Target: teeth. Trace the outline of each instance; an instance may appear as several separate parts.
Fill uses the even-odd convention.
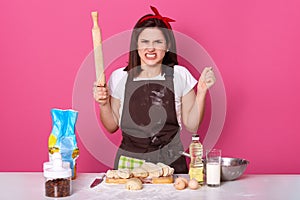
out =
[[[154,58],[155,56],[155,54],[146,54],[146,57],[150,58]]]

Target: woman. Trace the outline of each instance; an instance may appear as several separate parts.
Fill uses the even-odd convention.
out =
[[[119,159],[121,155],[143,159],[150,162],[162,162],[169,165],[175,169],[175,173],[187,173],[188,170],[185,159],[179,153],[183,148],[180,138],[180,126],[185,125],[186,129],[192,132],[196,132],[203,116],[204,110],[205,98],[208,88],[214,84],[215,80],[214,74],[211,68],[204,69],[198,82],[190,73],[186,68],[178,65],[175,40],[170,24],[173,20],[166,17],[162,17],[154,7],[151,7],[155,14],[149,14],[142,17],[136,24],[133,30],[131,41],[128,66],[114,71],[111,75],[108,86],[95,83],[94,96],[95,100],[100,104],[100,118],[104,126],[109,132],[113,133],[121,127],[123,139],[115,159],[115,168],[117,168]],[[193,89],[197,84],[197,94]]]

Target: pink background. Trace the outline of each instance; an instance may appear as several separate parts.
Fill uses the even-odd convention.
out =
[[[139,0],[119,1],[115,0],[83,1],[76,0],[29,1],[13,0],[0,2],[0,23],[1,27],[0,38],[0,82],[1,99],[0,110],[1,134],[1,152],[0,171],[42,171],[42,163],[48,160],[47,143],[52,127],[50,113],[50,108],[71,108],[73,87],[76,76],[81,64],[92,49],[90,12],[97,9],[101,14],[100,23],[104,40],[114,35],[132,28],[139,17],[150,12],[149,5],[155,5],[163,15],[176,19],[173,29],[191,37],[204,47],[217,65],[225,84],[227,99],[227,114],[223,130],[216,147],[221,148],[224,156],[243,157],[251,161],[246,173],[300,173],[299,145],[300,137],[299,107],[300,97],[300,61],[299,57],[300,35],[300,2],[296,0],[258,1],[223,0],[205,1],[187,0],[183,1]],[[91,155],[78,136],[79,153],[78,172],[100,172],[108,168]],[[116,134],[112,139],[121,136]]]

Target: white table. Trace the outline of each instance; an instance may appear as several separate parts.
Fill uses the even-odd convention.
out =
[[[101,199],[114,199],[118,200],[123,199],[133,199],[137,200],[142,199],[149,199],[153,200],[160,199],[166,200],[170,199],[199,200],[217,200],[221,199],[228,200],[253,199],[266,200],[300,200],[300,175],[245,175],[238,180],[227,182],[222,182],[221,186],[217,188],[212,188],[204,186],[197,190],[186,189],[181,191],[176,190],[172,184],[156,185],[144,184],[144,189],[137,191],[129,191],[125,189],[124,185],[114,185],[103,182],[99,185],[92,189],[88,188],[98,174],[96,173],[79,173],[77,179],[72,182],[72,196],[58,199],[74,199],[78,200]],[[47,199],[56,199],[45,197],[44,180],[43,173],[39,172],[28,173],[20,172],[0,172],[0,199],[26,200]]]

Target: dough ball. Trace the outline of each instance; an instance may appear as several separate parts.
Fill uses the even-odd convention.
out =
[[[126,179],[131,177],[131,173],[129,169],[118,169],[117,173],[120,178]]]
[[[142,181],[140,179],[136,178],[131,178],[126,182],[125,187],[127,190],[141,190],[143,188]]]
[[[165,163],[157,163],[157,165],[161,167],[163,171],[162,177],[163,176],[168,176],[169,174],[169,166],[164,164]]]
[[[147,171],[148,172],[148,176],[151,178],[155,177],[159,177],[163,175],[163,172],[162,167],[159,166],[153,163],[147,162],[145,162],[141,167]]]
[[[156,164],[158,165],[158,166],[162,168],[163,172],[163,175],[161,176],[169,176],[174,174],[174,168],[171,167],[163,163],[160,162]]]
[[[140,167],[136,167],[138,168],[134,168],[131,172],[132,173],[134,177],[146,178],[148,176],[148,172],[144,169]]]
[[[173,175],[174,173],[174,168],[170,167],[169,170],[169,175]]]
[[[119,178],[117,171],[118,170],[108,170],[106,173],[107,178]]]

